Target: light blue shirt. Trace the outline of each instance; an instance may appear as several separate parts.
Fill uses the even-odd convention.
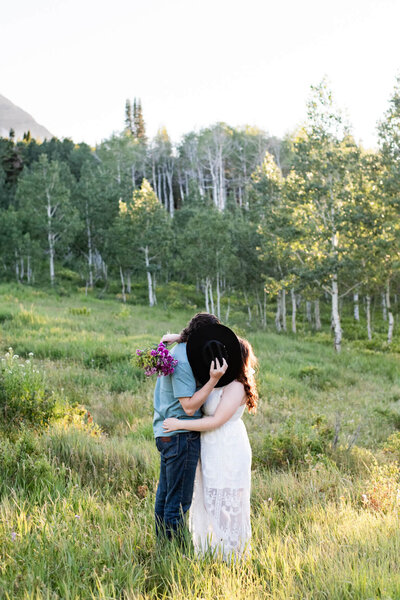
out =
[[[192,370],[188,361],[186,350],[186,343],[179,343],[170,352],[178,362],[173,375],[162,376],[157,379],[154,394],[154,411],[153,428],[155,437],[167,436],[171,436],[181,432],[188,431],[183,429],[178,431],[165,433],[162,427],[164,419],[171,417],[182,419],[187,419],[200,418],[202,415],[199,409],[191,418],[185,413],[178,398],[193,396],[196,390],[196,382]]]

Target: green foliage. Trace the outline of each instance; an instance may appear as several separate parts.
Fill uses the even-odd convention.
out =
[[[14,349],[10,348],[1,360],[0,369],[0,412],[1,416],[0,431],[10,436],[15,436],[20,428],[28,427],[39,430],[45,428],[53,417],[56,404],[56,398],[54,392],[48,390],[44,374],[33,364],[32,359],[20,360],[18,355],[12,354]]]
[[[12,492],[23,495],[29,498],[38,495],[43,497],[48,492],[57,484],[62,476],[63,469],[56,468],[43,453],[43,449],[37,437],[24,429],[13,442],[6,438],[0,436],[0,498]]]
[[[334,373],[332,369],[322,368],[315,365],[309,365],[300,369],[297,374],[299,378],[307,384],[316,389],[329,389],[333,388],[337,386],[336,382],[334,378]]]
[[[326,456],[334,436],[334,428],[329,425],[325,417],[318,415],[313,418],[311,424],[304,424],[292,418],[288,419],[278,433],[265,435],[262,447],[262,454],[257,458],[262,464],[270,468],[277,468],[300,467],[305,465],[312,461],[320,459]]]

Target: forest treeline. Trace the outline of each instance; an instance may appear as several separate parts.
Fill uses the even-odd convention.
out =
[[[296,332],[296,314],[302,302],[308,319],[318,331],[321,327],[320,302],[329,302],[335,349],[340,350],[342,337],[341,307],[345,298],[353,303],[355,321],[360,319],[360,303],[365,307],[368,340],[372,338],[371,305],[379,301],[387,321],[387,342],[391,344],[400,285],[400,78],[378,125],[379,150],[369,152],[356,142],[325,82],[312,88],[303,127],[282,141],[252,127],[234,128],[222,123],[184,135],[178,146],[173,144],[164,128],[148,140],[140,100],[125,103],[125,129],[93,148],[67,139],[38,142],[27,133],[22,141],[16,141],[11,130],[9,138],[0,138],[0,279],[29,284],[57,283],[58,272],[67,268],[78,274],[85,288],[107,288],[110,282],[120,281],[122,298],[125,302],[134,282],[146,281],[149,305],[157,303],[157,284],[172,281],[195,285],[204,296],[204,308],[221,316],[222,304],[228,313],[230,296],[240,297],[250,314],[255,308],[261,326],[267,327],[267,307],[273,300],[277,331],[286,331],[289,309],[292,331]]]

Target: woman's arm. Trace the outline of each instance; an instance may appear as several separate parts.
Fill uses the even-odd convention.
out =
[[[164,343],[165,344],[179,343],[180,341],[180,334],[168,333],[161,338],[160,342]]]
[[[193,431],[208,431],[216,429],[228,421],[233,415],[241,404],[243,399],[244,389],[242,384],[235,381],[228,388],[224,390],[221,400],[214,415],[201,418],[188,420],[184,419],[170,418],[164,420],[163,424],[163,428],[166,433],[182,429]]]
[[[211,363],[210,368],[210,378],[205,384],[190,397],[179,397],[179,400],[184,411],[188,416],[193,416],[198,409],[203,405],[207,398],[218,382],[220,378],[224,375],[228,367],[227,361],[223,357],[223,364],[220,366],[219,360],[215,359],[216,367],[213,360]]]

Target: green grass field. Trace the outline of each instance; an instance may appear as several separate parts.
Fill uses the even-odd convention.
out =
[[[58,418],[40,435],[25,433],[18,439],[0,438],[0,597],[9,600],[146,599],[197,600],[266,598],[279,600],[400,599],[399,469],[400,453],[400,354],[365,348],[360,340],[344,343],[341,355],[334,355],[328,333],[314,334],[302,326],[297,337],[247,328],[243,317],[228,323],[250,339],[259,360],[258,376],[260,399],[258,415],[244,417],[253,450],[252,509],[252,560],[245,564],[229,565],[183,553],[172,544],[161,548],[156,546],[153,521],[153,506],[158,474],[158,456],[151,433],[153,380],[146,380],[129,361],[135,349],[158,341],[163,332],[181,330],[194,311],[126,305],[112,299],[100,300],[75,293],[64,297],[38,290],[3,284],[0,288],[0,351],[3,356],[9,347],[23,359],[33,352],[33,364],[46,375],[48,389],[55,392]]]

